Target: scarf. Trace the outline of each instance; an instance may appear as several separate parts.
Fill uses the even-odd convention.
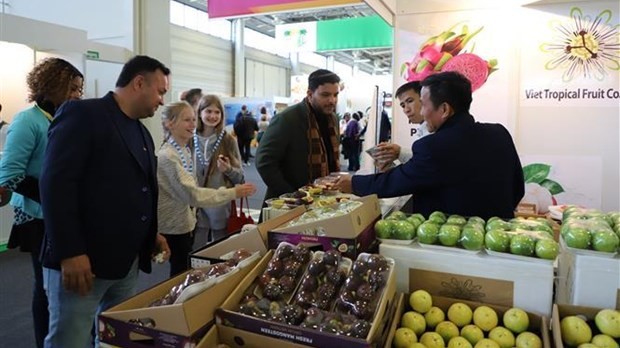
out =
[[[308,101],[306,99],[306,104],[308,111],[308,121],[309,125],[307,135],[309,146],[308,160],[309,178],[309,183],[313,182],[314,179],[326,176],[330,174],[330,166],[328,162],[328,157],[326,153],[326,149],[324,141],[328,139],[322,139],[316,117]],[[327,121],[329,137],[332,147],[334,163],[334,168],[340,168],[339,159],[339,141],[334,118],[328,116]]]

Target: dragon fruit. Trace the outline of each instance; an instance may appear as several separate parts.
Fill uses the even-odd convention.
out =
[[[458,72],[468,78],[472,86],[472,92],[481,87],[487,79],[490,73],[493,71],[496,64],[495,59],[488,62],[476,55],[471,53],[464,53],[456,56],[447,61],[443,66],[441,70],[442,72],[449,71],[453,71]]]

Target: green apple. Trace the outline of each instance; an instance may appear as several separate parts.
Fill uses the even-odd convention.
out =
[[[411,308],[415,311],[419,313],[424,314],[429,311],[432,307],[432,297],[427,291],[423,290],[416,290],[410,295],[409,302]]]
[[[417,216],[413,215],[408,217],[403,221],[406,221],[413,225],[416,229],[423,223],[423,220],[420,220]]]
[[[591,234],[592,238],[592,248],[597,251],[606,252],[615,252],[620,244],[620,239],[615,233],[611,231],[604,231],[596,232]]]
[[[425,217],[421,214],[419,213],[415,213],[411,215],[411,217],[415,217],[416,218],[421,222],[422,222],[426,221]]]
[[[436,325],[435,332],[436,332],[441,336],[444,342],[449,342],[451,338],[459,336],[459,329],[453,322],[449,321],[443,321]]]
[[[459,240],[461,232],[461,226],[447,223],[440,227],[438,235],[438,239],[442,246],[456,246]]]
[[[477,326],[484,331],[488,332],[494,328],[498,325],[498,318],[497,314],[494,309],[487,306],[479,306],[474,310],[473,315],[473,323]]]
[[[458,215],[454,214],[456,215],[450,215],[446,221],[446,223],[451,224],[462,226],[466,224],[467,222],[467,220],[462,216]]]
[[[536,242],[535,253],[538,258],[550,260],[555,260],[559,252],[559,247],[558,243],[551,239],[541,239]]]
[[[396,330],[394,337],[393,344],[394,342],[394,347],[399,348],[407,348],[412,344],[417,342],[417,337],[415,333],[410,329],[401,327]]]
[[[619,348],[620,346],[611,336],[604,334],[597,334],[599,335],[595,335],[590,342],[596,346],[603,348]]]
[[[418,342],[416,343],[410,344],[410,345],[406,347],[408,348],[427,348],[424,345]]]
[[[512,236],[510,244],[510,252],[515,255],[530,256],[534,255],[535,249],[536,240],[528,235],[524,234],[517,234]]]
[[[506,311],[503,316],[503,325],[514,333],[518,334],[527,330],[529,326],[529,317],[527,313],[523,310],[519,308],[513,307]]]
[[[590,234],[588,230],[584,228],[572,228],[567,230],[563,236],[567,246],[569,247],[581,249],[589,249],[590,245]]]
[[[448,319],[454,323],[457,327],[461,328],[471,323],[473,315],[471,308],[466,304],[460,302],[456,302],[451,305],[448,310],[447,315]]]
[[[472,216],[468,219],[468,223],[474,223],[479,225],[483,225],[481,226],[484,227],[486,223],[485,220],[480,217],[476,216]]]
[[[506,328],[501,326],[497,326],[490,331],[488,335],[488,338],[498,343],[501,348],[511,348],[515,346],[515,338],[512,332]]]
[[[434,329],[438,323],[439,323],[445,320],[445,314],[441,308],[434,306],[432,307],[431,307],[429,311],[424,314],[424,319],[425,317],[426,324],[429,328]]]
[[[485,240],[484,240],[486,247],[490,250],[498,252],[508,252],[510,245],[510,238],[509,234],[502,230],[489,230],[485,235]]]
[[[489,220],[486,225],[486,231],[488,232],[492,230],[499,230],[508,231],[512,229],[511,223],[504,221],[500,219],[497,219],[493,220]]]
[[[582,343],[584,344],[580,344],[577,348],[601,348],[591,343]]]
[[[387,219],[392,220],[403,220],[407,218],[406,214],[404,212],[400,211],[393,211],[387,218]]]
[[[620,338],[620,311],[615,310],[611,309],[603,309],[596,314],[595,319],[595,323],[600,332],[604,334],[608,335],[614,338]]]
[[[541,338],[537,335],[528,331],[526,331],[521,333],[516,337],[515,344],[517,348],[542,348],[543,346]]]
[[[431,218],[441,220],[442,220],[444,224],[447,218],[445,214],[446,213],[444,213],[440,211],[433,211],[429,216],[429,221]]]
[[[484,338],[484,334],[482,330],[478,327],[476,325],[470,324],[471,325],[467,325],[462,328],[460,333],[462,337],[466,338],[472,345],[476,345],[477,343],[478,342]]]
[[[434,332],[425,332],[422,336],[419,341],[421,343],[428,348],[443,348],[445,347],[445,343],[443,339],[438,333]]]
[[[568,316],[563,318],[562,318],[560,323],[561,329],[561,334],[562,340],[566,345],[571,346],[578,346],[581,344],[590,342],[592,337],[592,332],[590,328],[586,322],[581,318],[577,316]]]
[[[473,347],[469,341],[463,337],[458,336],[450,339],[448,343],[448,348],[473,348]]]
[[[426,330],[426,323],[425,319],[423,315],[414,311],[408,311],[402,315],[401,319],[400,326],[408,328],[412,330],[419,336]]]
[[[411,240],[415,237],[416,233],[415,227],[407,221],[403,220],[398,220],[393,222],[394,223],[393,236],[394,239],[403,240]]]
[[[487,338],[483,338],[474,345],[474,348],[500,348],[499,344],[496,342],[492,340]]]
[[[471,250],[481,250],[484,245],[484,234],[483,230],[480,230],[472,226],[471,227],[466,225],[463,229],[460,240],[460,244],[464,249]]]
[[[425,244],[433,244],[437,243],[439,230],[440,228],[438,224],[434,223],[429,220],[423,223],[418,227],[417,234],[418,238],[418,242]]]
[[[374,228],[375,228],[375,232],[377,237],[383,239],[391,239],[392,237],[393,232],[394,228],[394,222],[395,221],[382,219],[376,222]]]

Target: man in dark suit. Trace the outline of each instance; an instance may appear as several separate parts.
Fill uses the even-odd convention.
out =
[[[49,139],[40,180],[45,229],[42,255],[44,282],[49,300],[50,326],[44,347],[86,347],[90,342],[95,315],[132,295],[139,270],[151,272],[151,259],[156,252],[170,253],[165,238],[157,233],[157,203],[158,191],[153,139],[148,131],[138,120],[153,116],[168,89],[169,69],[155,59],[145,56],[136,56],[125,64],[116,83],[116,89],[102,98],[67,102],[58,110],[49,130]]]
[[[524,194],[524,183],[521,165],[511,136],[501,124],[476,123],[469,110],[472,99],[470,82],[461,74],[454,72],[445,72],[427,77],[422,83],[421,100],[422,107],[421,112],[430,131],[435,133],[412,143],[413,156],[411,160],[384,173],[373,175],[341,177],[339,183],[340,190],[360,195],[377,194],[381,197],[391,197],[413,194],[413,211],[427,215],[436,210],[451,214],[457,214],[487,218],[494,216],[507,218],[514,217],[514,209]]]

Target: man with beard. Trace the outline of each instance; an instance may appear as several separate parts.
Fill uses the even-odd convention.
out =
[[[339,125],[335,110],[338,98],[340,78],[334,73],[325,69],[320,69],[309,75],[307,95],[303,101],[286,109],[275,116],[262,138],[256,154],[257,169],[267,186],[266,199],[277,197],[282,194],[294,191],[318,178],[339,170]]]

